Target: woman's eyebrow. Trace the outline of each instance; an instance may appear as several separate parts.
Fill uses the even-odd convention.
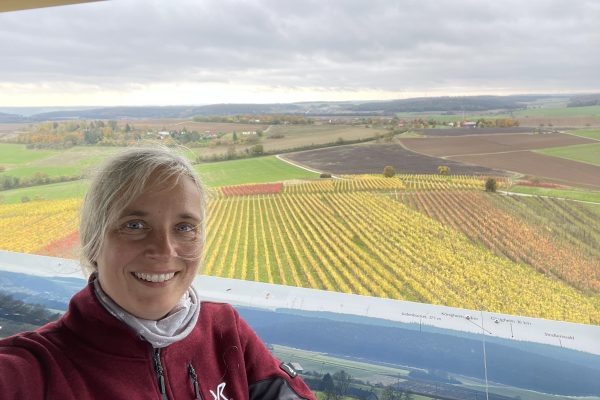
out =
[[[144,217],[149,215],[149,213],[144,211],[136,210],[126,210],[121,214],[121,218],[134,216],[139,217]]]
[[[138,217],[146,217],[151,214],[150,213],[145,211],[137,210],[126,210],[121,214],[120,218],[133,217],[131,216]],[[200,220],[201,218],[196,214],[189,212],[185,212],[178,214],[177,217],[183,219]]]
[[[200,220],[199,216],[191,213],[182,213],[177,216],[180,218],[185,219]]]

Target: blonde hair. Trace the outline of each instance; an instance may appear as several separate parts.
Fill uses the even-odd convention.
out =
[[[175,178],[175,186],[181,177],[189,177],[197,187],[201,198],[200,208],[202,217],[200,226],[201,240],[205,241],[206,201],[206,195],[202,182],[189,161],[183,157],[176,154],[168,148],[163,146],[138,147],[125,150],[109,158],[98,170],[92,180],[83,202],[80,217],[81,266],[84,272],[91,275],[96,269],[96,260],[102,247],[106,233],[115,222],[123,210],[135,199],[146,190],[149,185],[161,185]]]

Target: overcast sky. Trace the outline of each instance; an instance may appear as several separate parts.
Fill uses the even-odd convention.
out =
[[[0,106],[123,105],[161,105],[253,102],[258,103],[321,100],[369,100],[441,95],[600,92],[600,1],[590,0],[341,0],[337,1],[275,0],[112,0],[103,2],[4,13],[0,13]]]

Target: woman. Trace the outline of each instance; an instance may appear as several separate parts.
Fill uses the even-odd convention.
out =
[[[93,180],[83,202],[80,226],[83,267],[91,272],[89,284],[71,299],[68,312],[59,320],[33,331],[20,334],[0,341],[0,399],[194,399],[228,400],[255,399],[314,399],[313,395],[292,369],[276,360],[232,307],[228,305],[200,301],[191,283],[198,271],[204,243],[206,199],[200,180],[187,160],[165,149],[148,148],[128,150],[108,160]]]

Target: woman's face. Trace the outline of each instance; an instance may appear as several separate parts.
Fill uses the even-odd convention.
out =
[[[201,236],[201,197],[198,189],[190,178],[182,177],[174,187],[171,182],[161,186],[151,185],[121,213],[115,226],[110,227],[97,259],[98,279],[104,291],[120,306],[137,317],[152,320],[162,319],[174,307],[189,287],[196,274],[204,240]]]

